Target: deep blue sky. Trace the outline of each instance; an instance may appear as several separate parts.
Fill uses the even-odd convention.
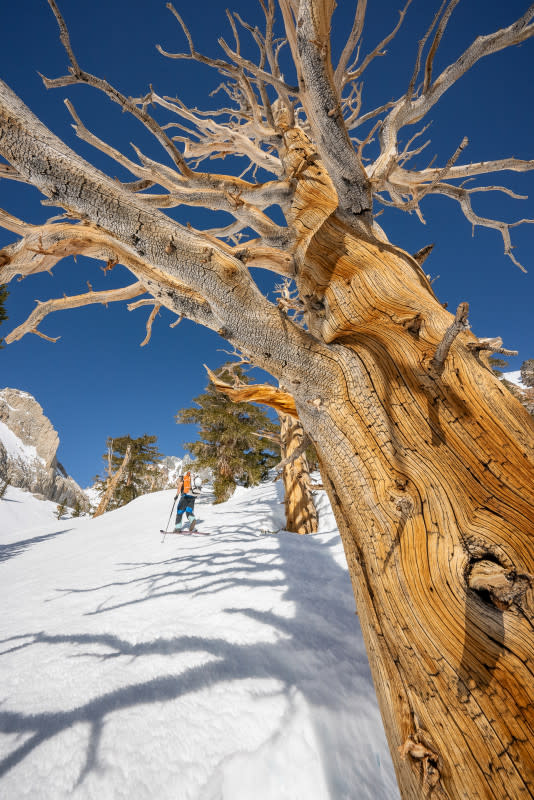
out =
[[[107,436],[155,434],[164,454],[182,455],[184,443],[195,438],[195,428],[174,423],[174,413],[203,391],[207,383],[203,363],[216,368],[225,358],[226,343],[213,333],[186,321],[170,330],[174,317],[164,309],[154,324],[151,343],[140,349],[149,308],[128,312],[123,303],[55,313],[39,326],[45,334],[62,337],[55,345],[30,335],[0,351],[0,385],[24,389],[36,397],[60,434],[59,457],[71,475],[84,487],[100,469]],[[454,202],[437,196],[423,203],[426,225],[406,213],[388,210],[379,218],[391,241],[413,252],[433,241],[436,246],[424,269],[440,278],[433,284],[439,298],[453,309],[464,299],[471,304],[470,321],[476,335],[503,337],[505,346],[519,350],[519,357],[510,360],[510,369],[517,369],[523,360],[534,356],[532,336],[534,225],[512,229],[516,257],[530,272],[526,276],[504,255],[500,233],[477,227],[474,233]],[[93,0],[90,4],[60,0],[80,66],[109,80],[126,95],[140,96],[151,82],[159,94],[172,94],[202,108],[214,108],[217,98],[207,96],[220,82],[216,73],[198,65],[165,59],[154,49],[157,42],[170,51],[185,50],[184,37],[164,3],[154,0]],[[68,96],[89,128],[130,156],[130,140],[151,156],[165,159],[144,130],[93,89],[78,87],[46,91],[37,72],[53,78],[66,73],[68,59],[59,41],[57,25],[46,0],[27,0],[20,4],[5,3],[0,15],[2,34],[1,76],[44,122],[88,160],[111,174],[126,178],[116,164],[74,137],[63,99]],[[414,166],[425,167],[435,153],[439,166],[446,162],[466,134],[471,142],[463,160],[478,161],[513,156],[533,160],[534,103],[532,96],[534,40],[482,60],[443,98],[430,114],[432,143]],[[46,274],[10,283],[9,319],[0,330],[3,335],[24,320],[34,307],[34,300],[84,292],[88,279],[96,290],[129,284],[133,279],[122,267],[105,276],[96,262],[70,259],[55,267],[53,276]],[[363,106],[368,110],[400,95],[406,87],[413,68],[417,44],[439,3],[414,0],[401,30],[385,58],[377,59],[367,73]],[[527,9],[527,2],[489,3],[485,0],[464,0],[455,11],[435,64],[435,73],[456,58],[475,37],[511,23]],[[477,195],[472,204],[480,214],[510,221],[534,216],[534,173],[503,173],[485,182],[504,184],[531,199],[516,202],[496,192]],[[221,1],[202,0],[192,3],[174,2],[188,23],[200,51],[219,56],[217,38],[222,34],[232,42]],[[0,206],[35,224],[56,213],[41,206],[37,190],[4,180],[0,184]],[[370,3],[363,52],[367,52],[393,27],[402,0],[381,0]],[[334,17],[333,46],[340,49],[351,24],[356,1],[341,0]],[[239,0],[228,4],[250,22],[260,22],[255,0]],[[0,247],[16,238],[0,229]],[[199,219],[186,209],[178,214],[182,221]],[[258,280],[268,287],[272,281],[259,275]],[[225,169],[218,160],[214,171]],[[416,131],[407,128],[406,140]]]

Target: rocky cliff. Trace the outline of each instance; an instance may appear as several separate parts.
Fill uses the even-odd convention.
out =
[[[32,395],[16,389],[6,388],[0,391],[0,481],[7,481],[10,485],[22,488],[42,496],[47,499],[73,507],[78,503],[83,511],[90,507],[87,497],[73,479],[69,477],[57,459],[56,455],[59,444],[59,436],[49,420],[44,414],[42,408]]]

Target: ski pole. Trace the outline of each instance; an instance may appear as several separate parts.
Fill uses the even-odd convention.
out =
[[[170,515],[167,523],[165,527],[165,532],[161,542],[162,543],[164,542],[165,536],[167,532],[168,527],[173,514],[174,508],[176,501],[176,496],[173,500],[173,502]]]

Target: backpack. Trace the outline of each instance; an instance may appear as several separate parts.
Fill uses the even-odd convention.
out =
[[[192,485],[191,482],[191,476],[190,472],[186,472],[184,476],[183,477],[183,485],[182,489],[183,493],[188,494],[191,492]]]

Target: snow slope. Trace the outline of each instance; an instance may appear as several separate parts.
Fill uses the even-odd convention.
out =
[[[320,495],[321,534],[304,537],[289,533],[259,534],[282,527],[283,515],[279,485],[270,483],[250,490],[239,489],[228,503],[212,507],[206,495],[197,501],[200,530],[213,532],[209,537],[167,536],[164,542],[158,531],[167,522],[173,501],[172,490],[148,495],[97,519],[50,520],[45,506],[41,523],[37,525],[31,495],[0,501],[0,578],[2,609],[0,624],[0,797],[12,800],[120,800],[394,800],[399,797],[373,689],[340,540],[324,492]]]
[[[56,511],[58,506],[56,502],[38,499],[29,492],[17,487],[8,486],[5,495],[0,501],[0,549],[4,543],[6,537],[21,533],[28,534],[32,532],[39,533],[43,526],[57,521]],[[2,559],[0,554],[0,563]]]
[[[521,370],[517,370],[503,373],[501,377],[520,388],[526,388],[522,381],[521,376]]]

